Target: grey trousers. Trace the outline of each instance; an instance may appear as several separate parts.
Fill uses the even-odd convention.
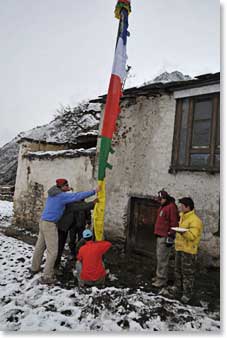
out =
[[[171,251],[171,247],[167,247],[166,244],[166,238],[164,237],[157,237],[156,248],[156,254],[157,262],[156,275],[157,279],[163,281],[163,282],[167,282],[168,280],[168,274],[169,260]]]
[[[47,254],[46,261],[43,274],[44,278],[52,278],[54,275],[54,265],[57,257],[58,249],[58,233],[57,228],[55,223],[41,220],[39,224],[39,233],[34,252],[32,260],[32,268],[31,266],[32,271],[39,271],[45,249],[47,249]]]

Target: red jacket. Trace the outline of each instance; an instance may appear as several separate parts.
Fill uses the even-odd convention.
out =
[[[87,241],[86,244],[81,247],[78,253],[77,258],[78,260],[82,262],[82,270],[80,275],[80,279],[90,281],[95,281],[102,278],[106,275],[106,272],[103,265],[102,258],[103,254],[108,251],[108,250],[112,245],[110,242],[106,241],[100,241],[96,242],[92,241]]]
[[[179,217],[177,208],[175,204],[176,203],[170,202],[169,204],[162,206],[158,209],[158,214],[155,225],[154,234],[155,234],[162,237],[166,237],[170,234],[174,234],[175,232],[169,228],[173,227],[177,227],[178,225]]]

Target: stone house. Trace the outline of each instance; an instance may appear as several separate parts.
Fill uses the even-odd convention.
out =
[[[195,203],[196,211],[205,224],[201,244],[200,255],[206,265],[219,265],[220,227],[219,204],[220,196],[220,73],[199,76],[192,80],[161,83],[153,83],[137,88],[132,88],[125,90],[121,102],[121,112],[118,120],[116,133],[112,143],[115,153],[109,157],[108,162],[113,165],[113,170],[107,170],[107,198],[105,228],[109,238],[113,237],[124,240],[127,249],[138,253],[153,256],[155,248],[155,239],[153,232],[158,206],[155,196],[160,189],[164,188],[177,199],[184,196],[191,196]],[[104,102],[106,97],[102,95],[96,102]]]
[[[177,199],[184,196],[191,196],[195,203],[196,211],[205,224],[201,244],[200,256],[205,265],[219,265],[220,229],[219,204],[220,198],[220,133],[220,73],[199,76],[192,80],[161,83],[151,83],[143,86],[126,89],[121,100],[121,111],[117,123],[116,131],[112,144],[115,151],[110,157],[108,162],[113,165],[113,170],[107,170],[106,181],[106,195],[105,234],[106,238],[121,242],[128,251],[150,256],[154,256],[155,244],[155,238],[153,232],[158,206],[156,198],[158,190],[164,188]],[[56,177],[61,176],[67,177],[75,190],[91,189],[96,183],[97,160],[99,149],[99,141],[96,149],[70,150],[71,146],[67,144],[53,144],[23,139],[21,141],[14,201],[15,217],[15,223],[24,227],[36,228],[46,192]],[[92,102],[105,103],[106,96],[101,96]]]

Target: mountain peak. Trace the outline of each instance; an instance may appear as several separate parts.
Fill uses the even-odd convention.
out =
[[[191,76],[187,75],[185,75],[179,71],[178,72],[177,70],[170,73],[166,71],[154,78],[152,82],[167,82],[182,81],[191,80],[192,78]]]

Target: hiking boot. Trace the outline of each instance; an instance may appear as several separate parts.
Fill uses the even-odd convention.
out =
[[[158,294],[159,295],[166,297],[171,297],[172,296],[169,292],[167,288],[162,288]]]
[[[183,304],[188,304],[190,300],[190,298],[185,295],[183,295],[180,300]]]
[[[39,270],[35,271],[30,268],[28,269],[30,274],[29,277],[29,279],[33,278],[34,276],[43,270],[43,269],[40,268]]]
[[[162,288],[160,292],[157,294],[171,299],[175,299],[177,294],[178,289],[176,287],[172,287],[168,286],[167,288]]]
[[[161,288],[165,286],[166,286],[166,281],[159,280],[157,279],[153,284],[152,282],[152,286],[157,288]]]
[[[178,288],[175,286],[169,286],[168,289],[169,293],[170,293],[175,296],[177,293],[178,292]]]
[[[54,277],[41,277],[39,281],[40,284],[44,284],[49,285],[55,284],[57,281],[58,280]]]

